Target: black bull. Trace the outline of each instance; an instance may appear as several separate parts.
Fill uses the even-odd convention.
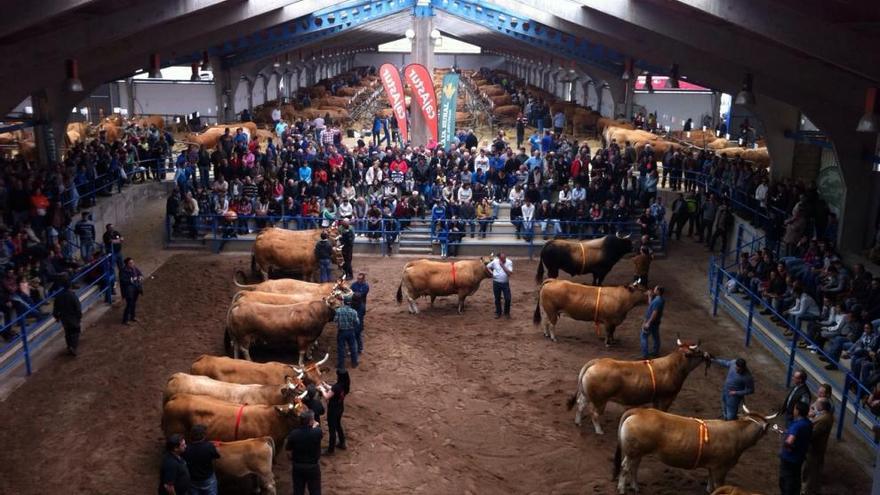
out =
[[[606,276],[620,259],[633,250],[633,242],[628,238],[622,238],[615,235],[609,235],[599,239],[579,242],[554,239],[543,246],[536,275],[536,282],[540,283],[543,279],[545,265],[550,278],[558,278],[559,270],[563,270],[573,276],[584,274],[594,274],[593,285],[600,286]]]

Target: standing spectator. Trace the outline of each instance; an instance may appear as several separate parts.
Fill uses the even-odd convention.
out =
[[[819,397],[810,408],[809,418],[813,426],[809,448],[805,460],[802,473],[803,487],[802,494],[807,495],[818,495],[821,484],[821,477],[828,440],[834,424],[834,417],[830,397]],[[829,385],[821,385],[820,391],[826,386],[830,389]]]
[[[783,445],[779,455],[780,459],[779,484],[781,495],[801,495],[801,472],[804,461],[810,446],[813,429],[813,425],[807,417],[809,406],[801,402],[795,404],[793,421],[788,427],[784,435]]]
[[[754,393],[754,380],[750,371],[747,366],[746,360],[742,358],[737,358],[734,360],[727,360],[714,357],[713,362],[727,369],[727,375],[723,386],[722,397],[722,416],[724,420],[731,421],[737,419],[737,414],[740,406],[743,402],[745,397]]]
[[[122,244],[124,239],[120,233],[113,228],[113,224],[106,224],[105,228],[105,232],[103,235],[103,240],[105,251],[105,253],[113,255],[113,260],[121,272],[123,268],[123,260],[121,257]]]
[[[187,495],[190,493],[191,483],[190,474],[186,463],[182,457],[187,447],[184,438],[178,434],[174,434],[169,436],[166,442],[166,450],[163,457],[160,472],[160,482],[158,492],[161,495]]]
[[[807,376],[803,370],[797,370],[793,373],[792,378],[794,385],[789,391],[782,405],[782,411],[785,415],[786,425],[790,425],[793,420],[793,412],[796,403],[802,402],[809,406],[812,400],[811,392],[806,385]]]
[[[56,296],[54,302],[53,315],[55,319],[59,321],[64,329],[67,348],[69,354],[76,357],[81,328],[82,309],[80,301],[78,297],[70,287],[70,282],[67,276],[63,275],[59,283],[62,289],[60,293]]]
[[[664,288],[658,285],[653,289],[651,299],[645,315],[645,320],[642,326],[640,334],[640,338],[642,354],[644,359],[657,356],[660,349],[660,326],[664,310],[665,302],[663,297]],[[653,340],[653,344],[651,352],[648,351],[648,341],[649,335]]]
[[[711,237],[708,241],[708,249],[714,252],[715,243],[720,237],[721,243],[721,251],[725,252],[727,248],[728,233],[734,224],[734,217],[726,200],[717,209],[714,228]]]
[[[353,273],[352,260],[353,256],[354,232],[351,227],[348,219],[343,219],[340,224],[338,230],[340,235],[341,253],[343,260],[343,264],[342,268],[345,276],[348,279],[353,278]]]
[[[356,333],[359,326],[359,320],[357,312],[351,307],[352,297],[347,294],[343,299],[343,305],[336,309],[334,320],[337,324],[337,368],[345,369],[345,347],[347,346],[349,350],[351,358],[351,363],[353,368],[358,368],[358,349]]]
[[[290,453],[292,468],[293,495],[304,495],[307,487],[309,495],[321,495],[321,480],[320,463],[322,431],[311,410],[307,410],[300,415],[301,425],[288,434],[286,442],[286,448]]]
[[[342,450],[347,450],[346,440],[341,421],[344,410],[344,399],[350,392],[350,376],[345,368],[339,368],[336,370],[337,380],[332,387],[321,385],[321,391],[323,396],[327,401],[327,415],[328,431],[330,436],[327,449],[322,453],[326,455],[333,455],[336,447]]]
[[[698,229],[698,237],[697,242],[710,241],[716,216],[717,208],[716,202],[714,196],[710,196],[706,201],[704,201],[700,208],[700,226]]]
[[[328,234],[325,232],[321,232],[320,239],[316,244],[314,250],[314,254],[319,266],[319,281],[322,283],[332,282],[331,268],[332,246],[328,239]]]
[[[129,325],[128,321],[137,322],[136,315],[136,304],[139,297],[143,292],[143,276],[140,270],[136,267],[133,259],[129,257],[124,260],[124,266],[120,275],[120,287],[122,295],[126,303],[124,311],[122,325]]]
[[[206,439],[206,426],[201,424],[195,424],[191,431],[191,442],[187,447],[182,457],[186,462],[191,478],[191,488],[190,495],[217,495],[218,491],[217,479],[214,471],[213,460],[221,458],[214,443]]]
[[[94,246],[96,235],[94,224],[91,221],[91,214],[87,210],[81,213],[81,219],[75,225],[74,230],[78,238],[82,262],[86,263],[92,260],[92,255],[94,251]]]
[[[500,318],[502,314],[501,296],[504,295],[504,306],[503,313],[506,318],[510,318],[511,295],[509,278],[513,271],[513,265],[511,260],[507,259],[506,255],[502,252],[493,260],[487,265],[487,269],[492,273],[493,281],[493,291],[495,306],[495,319]]]
[[[370,289],[369,285],[366,281],[364,273],[359,273],[356,282],[352,284],[350,288],[353,293],[353,303],[352,307],[357,311],[359,323],[356,334],[358,350],[359,355],[364,352],[363,334],[365,322],[365,315],[367,307],[367,300]]]

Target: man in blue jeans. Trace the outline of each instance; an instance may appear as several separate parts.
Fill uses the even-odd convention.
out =
[[[493,283],[493,292],[495,304],[495,319],[500,318],[502,314],[501,296],[504,295],[504,301],[503,314],[506,318],[510,319],[511,294],[509,282],[509,278],[512,274],[513,268],[512,261],[506,258],[506,254],[502,252],[492,261],[487,265],[487,269],[492,273]]]
[[[664,288],[658,285],[653,289],[649,305],[645,315],[645,320],[642,326],[640,334],[640,338],[642,354],[644,359],[657,356],[660,348],[660,338],[659,331],[665,304],[665,300],[662,296],[664,292]],[[653,344],[651,352],[648,351],[648,339],[650,336],[653,340]]]
[[[328,239],[328,234],[322,231],[320,240],[316,244],[314,250],[314,254],[319,266],[319,281],[322,283],[332,282],[331,270],[332,246]]]
[[[337,325],[337,369],[345,369],[345,347],[348,346],[351,357],[351,363],[353,368],[358,368],[358,348],[356,334],[359,324],[359,320],[357,312],[351,307],[352,297],[348,295],[343,298],[343,305],[337,308],[334,319]]]
[[[730,360],[715,358],[711,362],[727,369],[727,375],[724,382],[722,393],[722,415],[723,419],[729,421],[736,420],[739,409],[746,395],[750,395],[754,393],[754,381],[746,362],[744,358],[738,358],[734,360]]]
[[[364,352],[364,347],[362,334],[364,329],[365,318],[367,298],[370,288],[369,284],[365,281],[365,274],[361,272],[357,276],[356,282],[351,285],[351,289],[354,294],[352,307],[356,310],[359,320],[356,336],[357,346],[359,354]]]

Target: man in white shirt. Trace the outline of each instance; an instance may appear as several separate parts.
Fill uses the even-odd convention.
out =
[[[527,242],[531,240],[533,233],[535,206],[531,202],[527,196],[521,209],[522,213],[521,223],[522,221],[522,236]]]
[[[509,278],[513,271],[512,261],[506,258],[506,254],[502,252],[492,261],[487,265],[487,269],[492,273],[493,283],[493,292],[495,304],[495,319],[500,318],[502,314],[501,296],[504,295],[504,300],[503,315],[509,320],[510,316],[511,294],[509,282]]]

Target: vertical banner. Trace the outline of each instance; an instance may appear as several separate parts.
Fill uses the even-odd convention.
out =
[[[443,77],[440,94],[441,99],[440,104],[439,129],[439,145],[445,148],[450,144],[455,133],[457,102],[457,97],[459,82],[459,74],[455,73],[448,73]]]
[[[438,134],[438,117],[436,97],[433,84],[433,79],[424,66],[420,64],[408,64],[404,70],[404,77],[407,83],[414,91],[413,98],[417,98],[418,103],[427,123],[428,131],[428,144],[432,141],[436,143]]]
[[[404,144],[408,142],[408,128],[407,117],[403,86],[398,69],[393,64],[387,63],[381,66],[379,70],[379,75],[388,99],[397,121],[401,140]]]

